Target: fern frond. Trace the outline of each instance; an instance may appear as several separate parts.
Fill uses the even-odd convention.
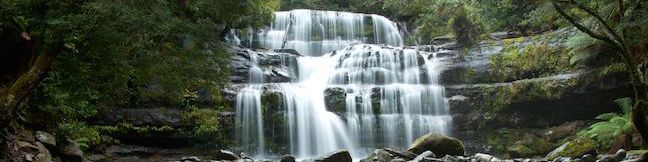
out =
[[[631,113],[632,105],[633,107],[631,98],[627,97],[623,98],[620,98],[615,100],[615,102],[622,110],[624,114],[628,114],[629,115]]]
[[[611,119],[615,117],[619,117],[619,114],[615,113],[604,113],[606,114],[602,114],[596,117],[596,119],[600,120],[604,120],[606,121]]]
[[[601,69],[599,74],[602,76],[604,76],[616,73],[625,72],[626,70],[627,69],[625,64],[623,63],[614,63],[609,65],[608,65],[604,67]]]
[[[569,38],[566,43],[566,46],[571,49],[570,53],[572,56],[569,63],[573,65],[585,63],[590,61],[597,57],[598,53],[599,52],[593,52],[591,49],[599,43],[596,39],[590,37],[584,34],[578,34]]]

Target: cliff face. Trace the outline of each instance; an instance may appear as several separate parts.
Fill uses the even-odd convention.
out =
[[[566,37],[574,33],[564,29],[530,37],[509,38],[483,42],[466,52],[450,50],[443,56],[447,66],[441,77],[445,87],[447,100],[451,110],[455,135],[467,143],[468,151],[485,152],[515,156],[531,156],[545,154],[559,143],[558,139],[574,135],[579,130],[589,125],[596,116],[603,113],[620,111],[613,100],[630,96],[632,91],[629,82],[623,73],[607,73],[603,71],[605,64],[597,63],[578,65],[573,63],[573,57],[566,45]],[[437,46],[438,49],[452,49],[452,41]],[[575,130],[558,132],[554,130]]]
[[[451,39],[438,39],[435,44],[408,48],[419,48],[423,52],[437,52],[435,56],[444,69],[440,75],[440,84],[445,87],[445,94],[452,117],[452,134],[466,143],[467,153],[482,152],[501,154],[532,156],[546,153],[563,138],[575,134],[577,130],[587,126],[595,116],[602,113],[620,111],[614,104],[614,99],[629,96],[629,82],[623,78],[624,74],[601,74],[599,66],[577,66],[570,63],[570,55],[563,38],[572,31],[555,31],[536,36],[489,40],[468,49],[457,47]],[[253,50],[236,46],[230,46],[232,75],[229,77],[233,84],[221,90],[227,104],[219,114],[220,126],[226,129],[225,138],[233,138],[233,132],[237,92],[249,83],[251,66],[258,66],[265,82],[261,85],[263,92],[261,97],[266,121],[281,122],[283,96],[279,90],[282,84],[294,82],[298,73],[296,59],[302,55],[293,50]],[[118,109],[100,112],[98,123],[105,125],[114,125],[125,122],[132,123],[137,126],[170,126],[186,128],[196,127],[184,117],[186,113],[178,108],[147,108],[145,109]],[[326,109],[339,115],[345,115],[346,95],[343,88],[330,87],[324,90]],[[373,107],[380,107],[379,90],[373,90],[369,101]],[[173,136],[180,141],[192,140],[190,135],[180,133]],[[200,95],[209,93],[198,93],[198,99],[209,100],[209,96]],[[275,142],[283,138],[278,136],[269,137]],[[271,122],[269,127],[275,127]]]

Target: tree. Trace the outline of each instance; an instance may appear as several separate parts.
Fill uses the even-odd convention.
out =
[[[641,1],[630,0],[606,1],[581,1],[571,0],[567,1],[557,0],[552,0],[551,3],[558,13],[571,24],[580,31],[595,39],[605,42],[615,48],[618,52],[616,53],[623,61],[628,71],[633,88],[634,94],[634,104],[632,108],[632,122],[644,141],[648,141],[648,121],[646,118],[646,109],[648,109],[648,83],[646,79],[646,65],[643,58],[646,58],[646,42],[639,40],[646,38],[640,36],[645,35],[646,29],[645,19],[646,7],[642,5]],[[564,7],[570,7],[575,9],[581,13],[582,17],[589,18],[596,23],[590,24],[580,23],[576,16],[572,15],[565,11]],[[601,9],[608,9],[607,12],[610,16],[605,17],[599,12],[588,6],[597,6]],[[603,5],[609,5],[605,7],[600,7]],[[608,10],[611,8],[615,10]]]

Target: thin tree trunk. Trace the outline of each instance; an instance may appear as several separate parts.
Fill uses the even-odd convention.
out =
[[[55,57],[55,55],[50,53],[46,50],[44,50],[37,56],[36,60],[30,70],[20,76],[11,86],[8,90],[6,94],[0,97],[0,106],[2,113],[1,120],[6,121],[12,118],[20,104],[21,104],[30,92],[38,85],[50,66],[52,61]]]
[[[634,103],[632,110],[632,120],[635,127],[644,142],[648,142],[648,119],[646,119],[646,109],[648,109],[648,81],[644,78],[643,73],[634,59],[634,58],[627,45],[621,36],[616,33],[608,23],[604,21],[602,17],[598,15],[592,10],[581,4],[574,1],[563,1],[553,0],[551,3],[560,15],[580,31],[587,34],[591,37],[608,43],[616,48],[620,57],[621,57],[627,67],[633,87],[634,95]],[[576,6],[577,8],[586,12],[592,16],[604,26],[604,28],[608,34],[608,36],[598,34],[577,22],[577,20],[566,13],[558,4],[558,2],[565,3]]]

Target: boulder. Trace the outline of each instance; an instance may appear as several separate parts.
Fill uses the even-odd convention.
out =
[[[349,152],[345,150],[340,150],[342,151],[338,151],[327,154],[319,158],[314,160],[316,162],[352,162],[352,158]]]
[[[377,149],[366,158],[361,160],[360,162],[389,162],[393,159],[393,155],[391,153],[384,149]]]
[[[451,155],[455,156],[459,156],[464,154],[464,146],[462,142],[458,139],[439,134],[435,133],[430,133],[416,139],[413,144],[411,144],[407,150],[408,153],[420,154],[426,151],[430,151],[439,156]]]
[[[558,157],[580,157],[586,154],[596,154],[596,150],[595,149],[596,145],[597,145],[595,141],[589,138],[580,137],[572,141],[567,142],[562,145],[549,153],[546,157],[547,159],[552,160]]]
[[[216,159],[214,160],[236,160],[240,158],[237,155],[230,151],[224,150],[220,150],[216,152]]]
[[[55,146],[56,144],[56,138],[52,135],[46,132],[38,131],[36,131],[35,134],[36,139],[42,143],[47,145],[50,146]]]
[[[84,156],[84,154],[80,147],[80,145],[74,141],[70,139],[66,139],[59,145],[57,145],[58,147],[59,152],[64,160],[64,161],[75,162],[83,162],[87,161]]]

